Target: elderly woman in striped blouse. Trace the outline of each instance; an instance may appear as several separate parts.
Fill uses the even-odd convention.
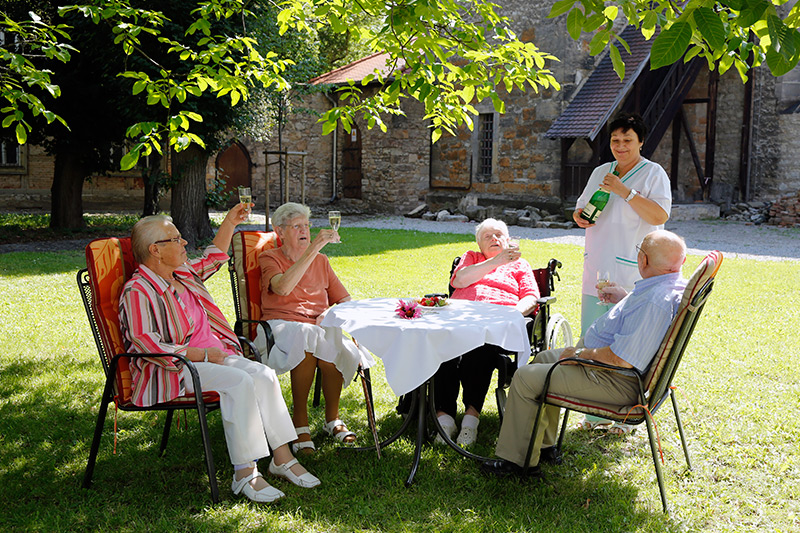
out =
[[[185,250],[186,242],[168,216],[159,215],[143,218],[134,227],[131,234],[133,252],[139,266],[125,286],[120,299],[120,317],[126,349],[135,353],[174,353],[183,355],[192,361],[199,375],[203,391],[214,391],[220,395],[220,408],[228,451],[235,470],[231,490],[256,502],[271,502],[283,497],[284,493],[266,482],[258,471],[256,461],[273,453],[268,469],[270,474],[284,478],[301,487],[312,488],[321,482],[297,462],[288,445],[296,436],[275,372],[268,367],[245,358],[235,335],[203,283],[224,264],[235,227],[246,217],[245,207],[239,203],[226,216],[213,242],[200,258],[189,260]],[[194,392],[188,371],[179,360],[171,357],[150,357],[136,360],[131,366],[133,402],[141,407],[168,401],[185,394]]]

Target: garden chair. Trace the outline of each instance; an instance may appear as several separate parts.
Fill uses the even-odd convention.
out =
[[[692,468],[672,382],[687,345],[712,288],[723,257],[719,250],[708,254],[699,265],[687,284],[677,312],[647,372],[640,372],[635,369],[622,368],[578,358],[569,358],[557,362],[553,367],[568,361],[636,377],[639,384],[639,397],[634,405],[618,405],[589,402],[583,399],[548,392],[551,370],[546,379],[544,389],[538,401],[542,403],[566,408],[555,452],[560,453],[570,410],[602,417],[613,421],[636,425],[645,421],[664,513],[669,512],[662,471],[659,458],[653,416],[667,398],[671,399],[677,426],[688,469]],[[543,410],[539,409],[534,424],[524,466],[527,471]]]
[[[167,445],[174,410],[197,409],[200,425],[200,430],[213,503],[219,502],[219,494],[210,440],[206,414],[219,407],[219,395],[214,392],[207,392],[200,395],[186,395],[169,402],[147,407],[136,406],[131,401],[131,374],[129,369],[130,359],[160,354],[137,354],[125,353],[118,313],[119,298],[125,283],[131,276],[137,265],[133,257],[130,238],[106,238],[93,241],[86,246],[87,268],[80,270],[77,275],[78,284],[106,378],[92,444],[83,482],[83,488],[90,488],[104,424],[109,404],[114,403],[117,408],[124,411],[166,411],[166,418],[158,455],[163,455]],[[183,360],[190,372],[195,390],[201,390],[199,377],[193,364],[181,355],[167,354]]]
[[[267,354],[274,343],[272,332],[268,322],[261,319],[261,271],[257,257],[263,251],[281,246],[276,232],[240,231],[233,235],[231,257],[229,261],[229,268],[236,318],[234,331],[252,341],[256,338],[257,328],[262,326],[267,338]],[[320,405],[321,373],[318,367],[316,374],[312,405],[316,407]],[[369,369],[363,369],[363,377],[367,381],[370,403],[372,398]]]

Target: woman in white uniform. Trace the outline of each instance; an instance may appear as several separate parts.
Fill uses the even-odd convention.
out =
[[[606,297],[601,302],[597,286],[598,273],[608,274],[609,281],[629,291],[640,277],[637,266],[637,246],[648,232],[663,228],[670,215],[672,198],[669,178],[661,166],[640,156],[646,132],[646,126],[638,114],[619,113],[609,124],[611,150],[615,161],[600,165],[593,171],[583,192],[577,200],[573,218],[580,227],[586,229],[582,293],[581,325],[582,335],[591,324],[614,305]],[[579,216],[599,187],[611,193],[606,206],[593,225]],[[583,429],[592,429],[599,426],[611,428],[611,421],[594,417],[587,417],[580,425]],[[630,426],[618,424],[610,431],[618,433],[629,433]]]

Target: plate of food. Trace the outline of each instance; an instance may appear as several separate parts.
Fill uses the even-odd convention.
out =
[[[418,304],[424,307],[441,307],[445,306],[449,304],[447,297],[443,296],[436,295],[432,296],[425,296],[416,300]]]

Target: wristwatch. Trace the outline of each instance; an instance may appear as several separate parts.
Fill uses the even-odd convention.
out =
[[[632,188],[631,189],[629,194],[625,199],[626,202],[630,202],[638,193],[639,192]]]

